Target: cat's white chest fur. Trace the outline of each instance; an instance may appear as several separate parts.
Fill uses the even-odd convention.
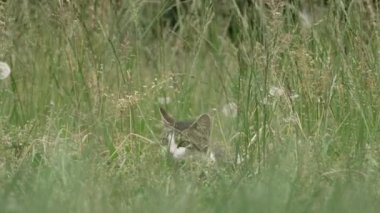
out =
[[[178,147],[178,146],[175,141],[175,133],[173,132],[169,134],[168,133],[169,150],[170,153],[172,154],[174,158],[179,159],[183,158],[185,155],[186,151],[186,147]]]

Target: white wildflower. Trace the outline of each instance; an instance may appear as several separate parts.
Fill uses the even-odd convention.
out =
[[[215,155],[214,152],[210,152],[209,155],[209,162],[211,163],[215,163],[216,161]]]
[[[299,95],[295,93],[290,96],[291,100],[295,100],[295,99],[299,98]]]
[[[270,103],[267,97],[264,97],[262,101],[259,102],[264,105],[269,105]]]
[[[285,94],[285,92],[283,88],[272,86],[271,88],[270,86],[269,93],[270,95],[274,97],[278,97],[286,95]]]
[[[2,80],[6,78],[10,75],[11,71],[11,70],[8,64],[4,62],[1,62],[0,60],[0,80]]]
[[[284,122],[287,123],[297,123],[298,122],[298,118],[297,115],[290,115],[290,116],[283,119]]]
[[[237,116],[238,110],[237,104],[233,102],[231,102],[226,104],[225,104],[222,109],[222,113],[227,117],[231,117],[233,118]]]
[[[239,165],[245,160],[240,156],[242,155],[238,154],[237,157],[236,161],[237,165]]]
[[[169,104],[171,102],[171,98],[169,97],[158,97],[158,102],[162,105]]]

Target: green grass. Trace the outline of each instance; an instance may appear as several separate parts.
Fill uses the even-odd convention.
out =
[[[379,44],[378,27],[369,25],[370,19],[355,4],[348,12],[349,18],[345,23],[338,7],[335,12],[325,12],[322,20],[309,29],[292,22],[290,17],[276,16],[256,8],[255,22],[261,25],[251,28],[244,17],[238,14],[236,5],[232,5],[230,14],[241,28],[238,41],[233,44],[227,35],[227,16],[220,15],[221,5],[206,4],[192,9],[190,15],[181,14],[180,29],[174,33],[161,25],[165,11],[164,5],[147,1],[124,1],[117,5],[116,1],[82,1],[60,5],[58,0],[37,2],[20,0],[2,3],[1,47],[0,60],[8,62],[12,69],[12,76],[0,82],[0,212],[378,212],[380,208],[380,141]],[[163,105],[178,118],[190,118],[206,112],[211,114],[213,119],[212,140],[229,148],[234,156],[243,156],[246,160],[240,164],[231,163],[214,167],[172,161],[159,143],[161,125],[158,99],[170,96],[171,102]],[[231,101],[238,105],[238,114],[236,118],[227,117],[222,113],[223,106]],[[280,95],[273,95],[273,87],[281,88]]]

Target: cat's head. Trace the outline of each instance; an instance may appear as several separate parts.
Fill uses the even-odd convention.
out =
[[[211,117],[207,114],[203,114],[199,116],[194,120],[182,121],[178,121],[174,118],[162,108],[160,108],[161,117],[164,127],[164,131],[162,136],[162,140],[163,144],[168,146],[170,152],[174,155],[177,153],[181,153],[187,151],[197,152],[201,152],[206,153],[208,149],[209,145],[209,140],[211,128]]]

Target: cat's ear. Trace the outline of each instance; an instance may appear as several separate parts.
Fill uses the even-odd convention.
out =
[[[168,114],[161,106],[160,108],[161,118],[165,126],[174,126],[175,120],[175,119]]]
[[[200,130],[206,134],[208,135],[210,134],[211,126],[211,119],[209,115],[207,114],[202,114],[192,123],[191,128],[194,128]]]

